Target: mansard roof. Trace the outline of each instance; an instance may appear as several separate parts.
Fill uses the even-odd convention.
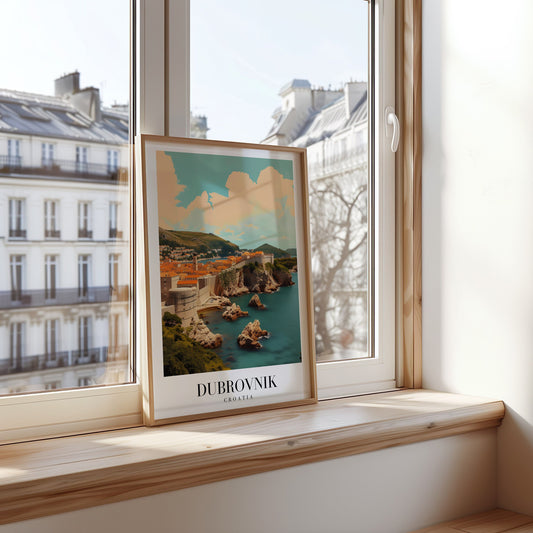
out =
[[[295,138],[292,140],[291,145],[301,147],[306,147],[331,136],[347,128],[358,124],[367,120],[367,97],[366,92],[351,111],[349,116],[346,115],[346,105],[344,96],[339,97],[336,101],[332,103],[311,115]]]
[[[0,89],[0,132],[10,134],[35,135],[35,136],[76,140],[87,142],[111,144],[123,144],[128,142],[128,113],[123,111],[105,107],[101,109],[101,120],[94,121],[71,104],[67,99],[60,97],[43,95],[11,90]]]
[[[348,128],[354,127],[367,121],[368,113],[366,82],[351,82],[345,85],[344,90],[316,89],[310,89],[310,97],[306,100],[295,101],[276,109],[272,115],[273,123],[265,139],[269,143],[277,138],[279,144],[301,147],[306,147],[338,133]],[[280,91],[280,95],[288,95],[298,81],[305,82],[306,87],[311,85],[305,80],[293,80]]]
[[[305,89],[311,89],[311,85],[309,81],[305,79],[293,79],[282,87],[279,92],[280,95],[282,95],[289,90],[292,89],[300,88]]]

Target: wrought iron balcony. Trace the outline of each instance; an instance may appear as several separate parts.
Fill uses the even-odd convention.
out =
[[[119,167],[115,169],[109,168],[107,164],[103,164],[80,162],[73,160],[60,160],[56,159],[52,160],[47,159],[40,162],[40,166],[33,166],[24,160],[19,156],[0,155],[0,173],[7,173],[28,174],[46,177],[71,178],[94,180],[100,180],[112,182],[128,182],[128,167]]]
[[[24,239],[28,238],[27,237],[27,231],[24,229],[9,228],[9,238]]]
[[[119,231],[115,228],[109,228],[109,239],[122,239],[123,237],[123,231]]]
[[[57,369],[82,365],[99,364],[115,361],[127,361],[128,355],[128,346],[122,345],[111,349],[106,346],[81,350],[56,351],[52,353],[19,357],[14,360],[0,360],[0,375],[34,372],[51,369]]]
[[[60,230],[52,229],[46,229],[45,232],[45,238],[50,239],[60,239],[61,234]]]
[[[49,289],[0,291],[0,309],[11,309],[35,307],[46,307],[72,305],[87,303],[103,303],[115,301],[127,301],[129,294],[129,286],[125,285],[114,288],[108,286],[100,287],[73,288],[57,288],[53,290]]]
[[[85,228],[78,228],[78,238],[82,239],[92,239],[93,237],[93,231]]]

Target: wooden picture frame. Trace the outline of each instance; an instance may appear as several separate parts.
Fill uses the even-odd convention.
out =
[[[153,425],[317,402],[313,323],[305,149],[296,148],[148,135],[141,135],[136,139],[143,219],[146,296],[146,355],[144,359],[143,408],[145,424]]]

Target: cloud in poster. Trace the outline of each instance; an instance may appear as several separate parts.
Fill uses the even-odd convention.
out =
[[[173,229],[174,224],[175,210],[179,194],[185,189],[185,185],[178,183],[172,159],[162,151],[156,151],[156,162],[158,178],[158,194],[159,226],[165,229]]]
[[[294,207],[294,195],[293,180],[285,178],[279,171],[270,165],[260,171],[255,181],[247,172],[233,171],[226,176],[225,183],[220,181],[208,192],[204,190],[200,192],[196,181],[193,188],[198,194],[192,199],[189,187],[179,183],[178,173],[174,171],[174,182],[177,186],[170,192],[174,196],[160,199],[165,207],[160,214],[160,220],[170,224],[175,229],[211,232],[235,243],[244,248],[254,248],[265,242],[285,248],[295,246]],[[211,182],[217,182],[214,177]]]

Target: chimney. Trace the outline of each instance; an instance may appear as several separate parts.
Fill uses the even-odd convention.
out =
[[[360,101],[366,92],[367,88],[366,82],[350,82],[345,84],[344,88],[345,110],[347,120],[350,116],[355,107]]]
[[[60,97],[68,96],[73,94],[79,91],[79,86],[80,77],[79,72],[76,71],[69,74],[67,74],[59,78],[54,81],[55,89],[55,96]]]
[[[69,98],[70,102],[80,111],[88,116],[94,121],[101,121],[101,103],[99,89],[94,87],[88,87],[81,90],[79,90]]]

